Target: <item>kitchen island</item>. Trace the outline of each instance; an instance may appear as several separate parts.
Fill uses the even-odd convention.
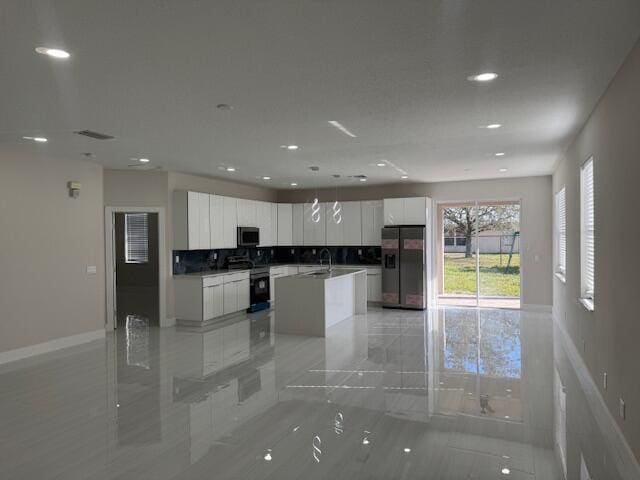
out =
[[[325,337],[329,327],[356,314],[364,314],[367,310],[367,273],[365,268],[334,268],[332,271],[324,270],[277,278],[275,291],[277,308],[275,322],[275,333]]]

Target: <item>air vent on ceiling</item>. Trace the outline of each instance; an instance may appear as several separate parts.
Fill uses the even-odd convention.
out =
[[[368,176],[361,174],[357,175],[354,175],[350,176],[351,178],[362,179],[364,178],[365,180],[367,177]]]
[[[114,137],[110,135],[89,130],[83,130],[79,131],[73,132],[77,134],[99,140],[104,140],[113,139]]]

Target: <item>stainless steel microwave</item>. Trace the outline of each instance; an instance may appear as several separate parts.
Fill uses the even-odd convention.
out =
[[[259,228],[253,227],[237,227],[237,243],[238,247],[249,247],[256,246],[260,243],[259,240]]]

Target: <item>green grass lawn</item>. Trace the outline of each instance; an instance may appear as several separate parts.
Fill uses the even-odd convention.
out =
[[[508,271],[505,270],[508,259],[508,254],[502,254],[502,266],[499,254],[480,254],[480,294],[486,296],[520,297],[520,254],[514,254]],[[475,256],[471,258],[464,258],[464,254],[445,254],[444,263],[444,294],[463,294],[476,295],[476,261]]]

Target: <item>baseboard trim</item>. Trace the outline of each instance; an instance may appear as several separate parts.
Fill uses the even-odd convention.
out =
[[[104,338],[105,336],[105,330],[102,329],[93,331],[56,339],[46,342],[34,345],[23,347],[16,349],[0,352],[0,365],[12,362],[34,356],[43,354]]]
[[[527,311],[543,313],[552,313],[552,307],[551,305],[539,304],[522,304],[521,309]]]
[[[166,318],[164,323],[160,325],[161,328],[170,327],[172,327],[176,325],[177,323],[176,317],[172,317],[170,318]]]
[[[640,465],[616,421],[608,407],[576,346],[565,328],[554,315],[553,321],[561,334],[563,344],[568,358],[572,365],[577,377],[599,429],[611,446],[615,464],[622,479],[634,480],[640,478]]]

